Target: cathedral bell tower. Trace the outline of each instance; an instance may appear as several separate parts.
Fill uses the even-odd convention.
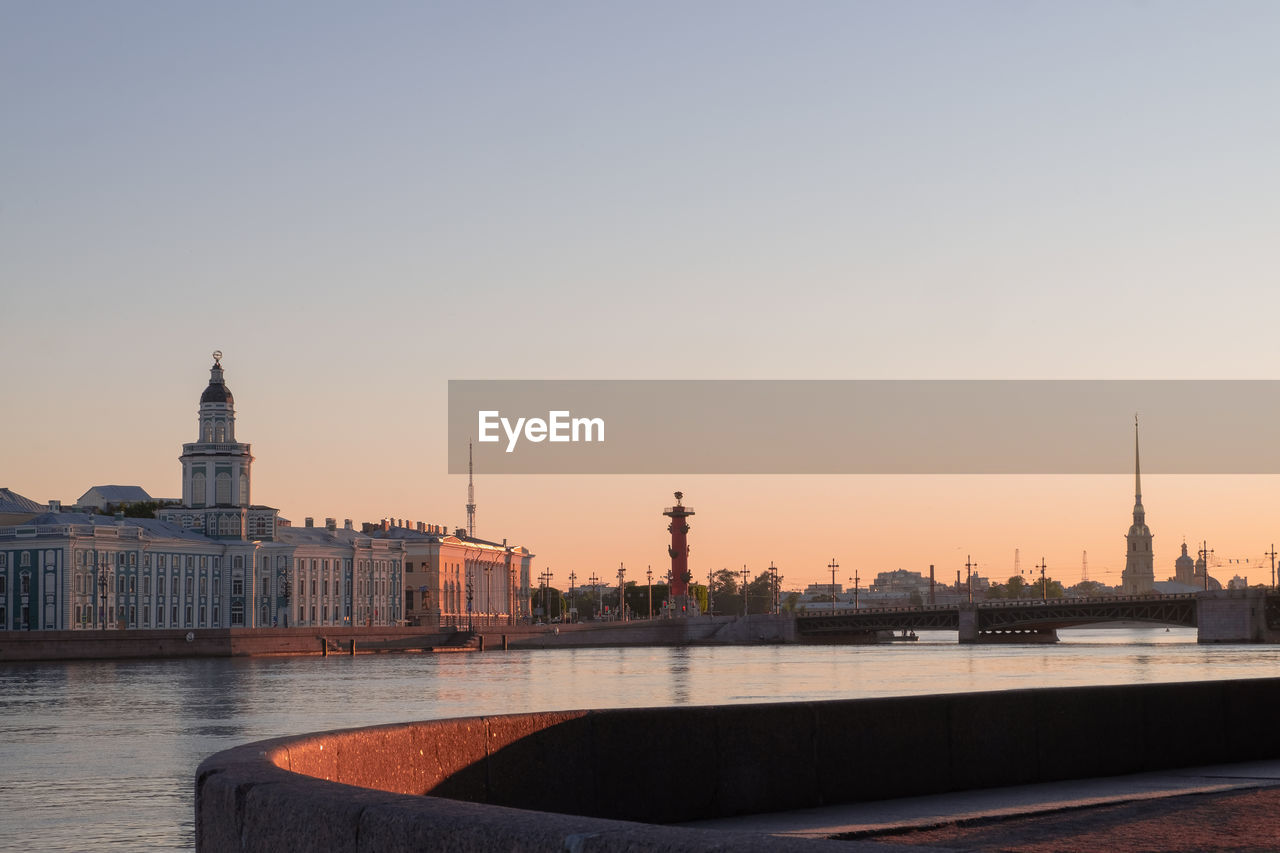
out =
[[[1133,513],[1133,522],[1126,536],[1126,563],[1122,575],[1122,593],[1128,595],[1151,594],[1154,590],[1154,580],[1152,542],[1152,534],[1145,521],[1145,512],[1141,498],[1139,445],[1138,440],[1138,420],[1135,414],[1135,503]]]

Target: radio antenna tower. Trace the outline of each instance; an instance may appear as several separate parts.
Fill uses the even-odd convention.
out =
[[[1087,550],[1082,552],[1082,582],[1086,582],[1089,580],[1088,573]]]
[[[472,444],[469,440],[468,447],[468,486],[467,495],[468,501],[466,507],[468,536],[473,539],[475,535],[475,512],[476,508],[474,492],[473,473],[473,459]]]

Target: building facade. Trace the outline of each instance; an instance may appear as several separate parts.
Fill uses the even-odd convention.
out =
[[[236,441],[233,399],[216,352],[210,379],[199,400],[197,441],[182,446],[182,504],[161,508],[154,520],[51,510],[0,528],[0,630],[165,629],[369,625],[387,626],[404,623],[404,542],[357,533],[348,521],[340,531],[330,519],[324,528],[289,526],[272,507],[251,504],[251,446]]]
[[[533,554],[527,548],[489,541],[469,535],[462,527],[449,532],[445,526],[391,519],[363,525],[362,531],[376,540],[396,541],[403,544],[405,565],[404,610],[406,620],[411,624],[427,626],[453,626],[498,625],[529,621]]]

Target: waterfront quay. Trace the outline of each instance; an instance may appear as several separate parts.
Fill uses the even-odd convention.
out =
[[[1280,597],[1257,590],[1233,590],[1213,593],[1016,601],[1000,600],[971,605],[812,610],[794,613],[555,624],[487,624],[479,620],[468,628],[370,627],[319,626],[299,628],[5,632],[0,635],[0,661],[159,657],[215,657],[443,652],[631,646],[746,645],[807,643],[856,645],[892,641],[919,631],[956,632],[959,643],[1055,643],[1061,629],[1111,623],[1139,623],[1196,629],[1198,643],[1280,643]]]

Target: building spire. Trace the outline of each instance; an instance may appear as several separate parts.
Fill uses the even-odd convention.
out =
[[[1135,493],[1137,503],[1141,503],[1140,466],[1139,445],[1139,433],[1138,416],[1135,412]]]
[[[1139,429],[1138,416],[1135,412],[1135,496],[1134,519],[1136,524],[1141,524],[1145,523],[1145,514],[1141,498],[1140,463],[1139,438]]]

